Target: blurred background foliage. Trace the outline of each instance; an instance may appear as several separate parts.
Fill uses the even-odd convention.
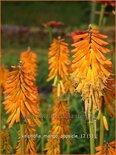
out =
[[[40,91],[41,97],[41,108],[43,114],[51,114],[52,108],[52,100],[51,87],[52,83],[47,83],[46,81],[48,73],[48,68],[47,57],[49,45],[49,40],[47,31],[42,27],[42,24],[46,23],[53,20],[56,21],[60,21],[64,23],[64,25],[62,28],[53,30],[53,35],[56,36],[60,34],[65,37],[67,42],[70,44],[72,43],[72,39],[69,36],[70,32],[75,31],[82,31],[88,29],[88,25],[93,23],[93,27],[98,28],[98,25],[101,7],[101,2],[92,2],[88,1],[82,2],[81,1],[75,2],[25,2],[6,2],[2,2],[1,12],[2,20],[1,18],[2,26],[2,64],[7,66],[11,70],[10,66],[18,64],[19,60],[19,56],[21,52],[27,50],[27,47],[30,46],[32,50],[36,52],[38,56],[38,66],[37,85]],[[87,123],[85,118],[81,115],[84,114],[83,102],[79,94],[75,95],[76,96],[71,96],[70,109],[71,115],[80,116],[72,118],[70,127],[73,134],[78,134],[88,133]],[[89,140],[86,138],[77,139],[75,138],[70,140],[72,143],[70,148],[66,143],[62,143],[62,153],[89,153]],[[100,28],[103,33],[109,36],[108,40],[110,43],[109,47],[113,52],[107,56],[112,59],[114,64],[114,16],[110,11],[110,15],[106,15],[106,23],[104,27]],[[110,130],[105,133],[105,140],[110,141],[114,140],[114,118],[108,117]],[[50,129],[50,118],[43,118],[43,128],[37,128],[39,134],[48,134],[48,130]],[[17,135],[18,125],[16,124],[10,131],[11,143],[15,152],[15,148],[17,140]],[[45,145],[46,139],[47,138],[41,139],[38,138],[37,141],[39,153],[41,152]],[[95,139],[97,146],[99,139],[99,123],[97,123],[97,139]],[[3,108],[3,118],[4,125],[8,126],[5,122],[7,117]]]

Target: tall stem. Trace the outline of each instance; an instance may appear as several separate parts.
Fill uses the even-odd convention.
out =
[[[48,27],[49,39],[50,44],[52,41],[52,28],[50,27]]]
[[[70,144],[67,144],[67,152],[66,150],[67,154],[70,154]]]
[[[44,127],[43,129],[43,122],[41,125],[41,151],[43,155],[44,146],[44,142],[43,131]]]
[[[101,8],[99,20],[99,27],[102,25],[104,13],[105,9],[105,5],[102,5]]]
[[[96,2],[92,2],[91,5],[91,9],[90,22],[92,25],[94,22],[95,16],[96,6]]]
[[[90,115],[89,127],[90,133],[90,152],[91,154],[95,154],[95,147],[94,134],[94,122],[92,112]]]
[[[21,155],[24,155],[25,153],[25,145],[24,132],[24,125],[22,121],[20,124],[20,129],[21,143],[20,145],[21,149]]]
[[[103,146],[104,140],[104,131],[103,118],[103,113],[101,111],[100,118],[100,146]]]
[[[103,28],[105,28],[106,22],[106,17],[104,15],[103,20]]]

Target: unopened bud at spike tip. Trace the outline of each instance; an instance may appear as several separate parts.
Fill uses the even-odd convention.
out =
[[[90,25],[88,27],[90,31],[92,28],[92,24],[88,24]]]

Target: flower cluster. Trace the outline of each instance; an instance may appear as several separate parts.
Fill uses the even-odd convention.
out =
[[[18,144],[16,148],[16,154],[21,154],[21,144],[20,146],[21,142],[21,138],[24,138],[25,152],[25,154],[36,154],[37,150],[36,142],[36,138],[33,136],[36,135],[36,131],[35,126],[32,122],[30,125],[26,124],[25,123],[24,130],[24,135],[25,136],[21,137],[20,130],[18,132],[19,135],[18,140]]]
[[[97,146],[96,149],[97,153],[94,155],[102,155],[100,154],[104,155],[108,154],[109,155],[115,155],[116,153],[116,142],[114,141],[113,141],[109,143],[107,142],[103,145],[105,146]]]
[[[12,147],[10,143],[10,137],[9,132],[7,128],[5,128],[5,130],[4,128],[0,134],[1,141],[0,145],[1,144],[0,148],[1,147],[2,152],[5,152],[9,154],[10,153],[12,153]]]
[[[57,93],[58,97],[62,95],[60,94],[65,94],[64,82],[68,80],[69,72],[68,73],[69,69],[70,62],[69,59],[69,53],[68,44],[64,42],[64,40],[59,37],[57,38],[59,39],[54,39],[52,44],[51,45],[50,49],[49,47],[48,59],[49,69],[49,73],[47,81],[49,81],[53,79],[54,79],[53,86],[56,86],[57,88]]]
[[[22,116],[30,125],[32,119],[36,124],[40,125],[40,122],[38,118],[40,114],[40,111],[38,106],[39,102],[39,98],[37,88],[35,84],[35,79],[33,75],[32,77],[32,74],[26,70],[25,70],[24,66],[22,62],[19,62],[21,63],[17,66],[16,66],[14,71],[9,72],[8,77],[6,82],[4,94],[6,94],[5,100],[3,103],[5,106],[6,113],[10,115],[9,116],[7,122],[7,123],[11,123],[9,125],[11,128],[15,121],[16,122],[20,122]]]
[[[54,108],[52,118],[52,134],[63,135],[67,134],[71,134],[70,129],[69,131],[70,120],[70,116],[69,112],[68,105],[67,101],[63,100],[65,101],[59,101]]]
[[[36,77],[37,71],[37,57],[36,53],[35,53],[32,51],[31,51],[30,47],[27,51],[22,52],[20,56],[20,60],[22,61],[23,65],[23,66],[25,69],[25,71],[29,72],[35,77]]]
[[[60,153],[60,138],[49,138],[48,143],[47,142],[45,150],[47,150],[46,154],[49,155],[54,154],[55,155],[59,155]]]
[[[45,150],[46,150],[48,151],[45,153],[49,155],[50,153],[55,155],[60,154],[60,148],[61,136],[64,135],[71,134],[71,132],[69,128],[70,122],[70,115],[69,111],[68,104],[67,100],[62,100],[60,101],[57,97],[57,90],[54,86],[53,91],[53,93],[54,97],[53,95],[54,106],[52,116],[52,120],[51,125],[52,123],[52,129],[50,130],[50,134],[53,135],[57,136],[57,138],[52,138],[54,137],[49,138],[47,143],[46,146]],[[71,142],[67,139],[66,138],[67,142]]]
[[[103,95],[103,91],[106,87],[106,83],[109,78],[112,74],[111,70],[112,64],[110,60],[106,59],[106,57],[102,54],[104,53],[108,53],[111,51],[103,46],[108,45],[108,42],[101,40],[108,37],[105,35],[100,34],[98,30],[94,30],[90,28],[89,30],[82,34],[73,36],[75,41],[76,39],[76,41],[72,46],[76,48],[71,51],[75,54],[73,54],[72,67],[73,72],[72,74],[72,78],[74,81],[74,83],[77,83],[76,92],[77,90],[80,94],[81,93],[82,98],[85,102],[85,111],[89,113],[90,113],[90,109],[91,109],[93,105],[93,110],[94,112],[100,108],[100,104],[101,98]]]

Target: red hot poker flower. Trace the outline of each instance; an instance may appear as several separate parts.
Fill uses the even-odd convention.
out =
[[[49,27],[53,28],[57,27],[65,25],[63,24],[65,23],[58,21],[59,22],[55,21],[50,21],[47,23],[41,25],[45,28]]]
[[[22,63],[20,63],[20,65],[16,67],[14,71],[9,72],[8,77],[6,82],[4,94],[6,94],[5,100],[3,103],[5,106],[6,113],[10,115],[9,116],[7,122],[8,124],[9,122],[9,128],[16,122],[20,122],[22,115],[30,125],[31,121],[33,121],[35,124],[40,125],[40,121],[38,118],[38,117],[40,113],[38,102],[39,102],[39,96],[36,85],[35,84],[35,80],[33,76],[28,72],[24,70],[24,67]]]
[[[94,155],[107,155],[105,154],[111,155],[115,155],[116,153],[116,142],[114,141],[110,142],[109,143],[107,142],[103,144],[105,145],[101,146],[97,146],[96,148],[96,152],[98,152]]]

